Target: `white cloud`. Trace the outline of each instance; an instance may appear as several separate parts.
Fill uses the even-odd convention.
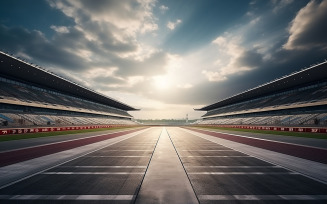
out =
[[[239,44],[240,39],[232,37],[231,36],[227,37],[220,36],[211,43],[216,46],[217,50],[217,56],[219,56],[219,58],[215,61],[215,65],[214,70],[204,70],[202,73],[207,77],[209,81],[222,81],[227,79],[227,75],[233,74],[238,72],[239,70],[240,72],[240,67],[236,66],[235,65],[237,58],[244,52],[244,48],[242,48]]]
[[[277,13],[284,8],[289,5],[293,3],[295,1],[293,0],[272,0],[273,3],[275,7],[274,6],[273,12],[276,13]]]
[[[215,55],[218,56],[213,63],[208,69],[204,69],[201,73],[210,81],[214,81],[216,82],[228,80],[228,76],[241,74],[245,72],[250,71],[258,67],[258,65],[262,60],[262,56],[255,50],[247,49],[241,45],[242,42],[240,37],[226,33],[224,35],[216,38],[212,43],[214,47]]]
[[[143,33],[150,32],[157,30],[158,28],[153,15],[152,10],[155,4],[155,0],[139,0],[136,2],[133,0],[107,1],[94,1],[90,0],[82,1],[68,0],[66,1],[60,0],[58,1],[49,1],[50,5],[55,8],[59,9],[66,15],[74,19],[78,25],[84,24],[88,18],[94,22],[96,22],[99,24],[105,24],[110,27],[114,26],[116,32],[123,31],[119,33],[125,35],[135,36],[139,32]]]
[[[227,80],[227,77],[222,74],[223,73],[218,72],[203,70],[202,73],[203,74],[206,76],[209,81],[222,81]]]
[[[177,88],[185,89],[188,89],[193,87],[193,85],[189,83],[184,83],[186,84],[179,84],[178,83]]]
[[[167,28],[171,29],[169,30],[174,30],[178,24],[182,23],[182,20],[180,19],[178,19],[174,22],[169,21],[167,24]]]
[[[61,35],[57,40],[67,41],[66,45],[60,48],[70,52],[86,61],[86,65],[91,69],[101,66],[113,66],[117,67],[116,74],[120,77],[128,77],[140,75],[144,75],[163,74],[166,61],[166,53],[143,42],[139,38],[158,29],[153,12],[156,0],[143,0],[97,1],[87,0],[81,1],[67,0],[49,1],[50,5],[54,8],[61,10],[65,15],[74,19],[76,25],[71,27],[64,27],[52,26],[52,28],[61,33],[73,33],[70,35]],[[70,40],[74,34],[78,35],[79,39]]]
[[[247,24],[230,27],[229,32],[216,37],[212,42],[186,54],[173,55],[155,47],[158,43],[151,44],[151,42],[163,42],[157,38],[165,38],[161,34],[156,38],[147,39],[158,31],[157,19],[153,12],[154,7],[159,15],[170,9],[164,5],[155,6],[156,0],[121,0],[117,1],[67,0],[49,1],[52,7],[58,9],[74,20],[75,25],[67,27],[52,25],[51,29],[56,31],[52,39],[47,39],[42,33],[26,32],[27,36],[35,35],[40,36],[30,41],[30,45],[20,51],[23,55],[26,50],[32,50],[40,55],[31,54],[33,60],[42,59],[57,63],[53,70],[65,70],[64,75],[87,86],[92,87],[108,96],[116,98],[135,107],[142,108],[143,112],[136,112],[134,116],[146,118],[174,118],[183,117],[192,110],[193,106],[188,104],[204,105],[210,102],[214,102],[219,98],[228,95],[233,88],[219,88],[230,84],[228,80],[234,77],[240,79],[239,75],[249,72],[257,68],[266,56],[261,56],[267,53],[275,54],[272,49],[281,38],[275,33],[259,33],[265,28],[263,24],[269,25],[271,21],[267,21],[272,15],[272,9],[264,14],[258,15],[253,8],[246,13]],[[174,18],[172,22],[165,21],[167,28],[165,34],[177,28],[183,20]],[[276,1],[273,5],[276,10],[284,8],[293,1]],[[319,20],[316,16],[309,16],[301,19],[314,25]],[[305,29],[301,28],[301,33],[290,29],[290,36],[301,36]],[[9,37],[15,37],[17,32],[12,28]],[[292,41],[292,48],[299,45],[299,41]],[[18,38],[13,38],[12,42],[23,44]],[[319,3],[313,1],[317,10],[321,10]],[[45,46],[38,46],[39,49],[29,49],[35,47],[36,42]],[[301,27],[297,21],[297,28]],[[285,30],[279,34],[285,34]],[[253,4],[258,1],[252,1]]]
[[[250,21],[250,25],[253,26],[258,23],[261,19],[260,17],[257,17],[255,18]]]
[[[152,0],[147,0],[93,1],[89,0],[82,1],[60,0],[56,1],[49,1],[51,6],[62,11],[65,15],[74,19],[76,25],[67,28],[70,33],[69,35],[58,35],[61,41],[65,40],[68,42],[60,47],[81,58],[87,69],[83,70],[77,70],[78,74],[69,69],[63,71],[71,76],[77,81],[82,81],[78,79],[83,78],[83,84],[89,87],[94,87],[100,92],[116,98],[134,106],[138,106],[138,101],[147,101],[151,100],[151,103],[146,102],[147,106],[163,111],[168,106],[164,105],[158,105],[158,101],[154,102],[151,97],[159,92],[164,92],[173,89],[177,89],[176,79],[173,73],[178,69],[178,56],[172,55],[151,45],[144,39],[152,35],[154,31],[158,29],[154,15],[152,10],[156,1]],[[72,40],[72,37],[75,32],[80,37]],[[191,84],[183,84],[184,89],[190,88]],[[160,9],[165,11],[169,8],[161,6]],[[182,22],[177,20],[174,26]]]
[[[318,48],[327,49],[327,42],[326,44],[327,39],[326,34],[327,20],[327,0],[325,0],[320,3],[316,1],[312,0],[304,7],[299,11],[294,19],[291,23],[289,30],[289,37],[286,43],[283,47],[287,50],[308,50],[314,48]]]
[[[69,31],[68,27],[64,26],[58,26],[52,25],[49,27],[59,33],[69,33]]]
[[[165,5],[161,5],[159,8],[162,14],[163,13],[164,13],[168,10],[170,9],[166,6]]]

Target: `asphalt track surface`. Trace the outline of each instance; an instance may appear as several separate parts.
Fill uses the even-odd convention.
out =
[[[281,142],[295,144],[320,148],[324,148],[327,149],[327,140],[318,139],[312,138],[299,137],[289,136],[270,134],[268,134],[249,132],[244,132],[229,130],[218,129],[204,128],[197,128],[200,129],[220,133],[233,134],[245,136],[253,138],[256,138],[270,140],[278,142]]]
[[[80,139],[90,137],[92,137],[96,135],[102,135],[115,133],[124,131],[128,130],[139,129],[141,128],[139,127],[135,128],[106,130],[93,132],[79,133],[64,135],[49,136],[45,137],[33,138],[21,140],[13,140],[4,142],[0,142],[0,152],[2,152],[26,148],[34,146],[39,146],[51,143],[63,142],[66,141]]]
[[[277,141],[272,140],[260,139],[252,137],[243,136],[242,134],[235,135],[231,134],[226,134],[218,132],[192,128],[190,129],[194,131],[201,133],[208,134],[208,135],[237,142],[244,144],[247,144],[252,146],[266,149],[286,154],[298,157],[315,161],[327,164],[327,148],[320,148],[309,146],[296,144],[288,143]]]
[[[173,127],[164,128],[160,127],[154,127],[127,139],[111,145],[40,172],[34,175],[0,188],[0,203],[92,203],[138,203],[327,203],[327,185],[324,183],[278,165],[267,162],[217,143],[207,140],[181,128]],[[139,193],[146,193],[152,191],[145,185],[151,181],[151,175],[156,175],[150,171],[155,171],[159,176],[158,171],[164,163],[156,161],[162,159],[166,149],[160,148],[170,144],[170,154],[174,156],[169,156],[182,171],[165,174],[168,184],[167,191],[152,192],[153,196],[159,198],[155,201],[141,200],[142,196],[138,197]],[[173,177],[182,173],[190,187],[183,194],[183,189],[179,189],[182,195],[189,193],[193,193],[196,199],[191,201],[185,202],[183,195],[173,201],[167,202],[170,195],[165,192],[177,187],[169,184]],[[167,130],[167,135],[162,133]],[[173,162],[167,161],[167,165]]]
[[[82,138],[65,141],[58,142],[54,142],[46,144],[35,146],[22,148],[15,150],[0,152],[0,167],[24,161],[42,156],[51,154],[78,147],[98,142],[117,137],[121,136],[125,134],[134,132],[137,130],[126,130],[128,131],[123,131],[110,134],[104,134]]]

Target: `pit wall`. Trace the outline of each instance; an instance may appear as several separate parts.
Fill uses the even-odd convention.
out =
[[[295,132],[299,132],[318,133],[327,133],[327,128],[303,127],[285,127],[267,126],[258,126],[240,125],[194,125],[194,127],[213,127],[232,128],[248,129],[259,130],[263,130],[278,131]]]
[[[47,132],[66,131],[75,130],[94,129],[105,128],[124,127],[135,127],[138,125],[132,126],[134,125],[91,125],[89,126],[76,126],[56,127],[47,127],[27,128],[12,128],[0,129],[0,135],[8,135],[19,134],[32,133]]]

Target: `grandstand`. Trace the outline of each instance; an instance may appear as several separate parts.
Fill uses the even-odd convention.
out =
[[[286,76],[235,95],[207,106],[195,110],[208,112],[202,116],[202,120],[197,121],[196,124],[209,125],[256,125],[301,126],[327,126],[327,61]]]
[[[36,65],[29,64],[22,60],[11,56],[1,51],[0,54],[0,127],[18,127],[43,126],[92,125],[106,124],[127,125],[137,125],[132,120],[133,117],[126,111],[134,111],[138,110],[128,105],[84,87],[78,84],[45,70]]]

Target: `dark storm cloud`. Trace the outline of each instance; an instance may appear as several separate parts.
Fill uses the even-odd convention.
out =
[[[115,9],[119,9],[124,1],[125,0],[121,0],[118,2],[114,0],[95,0],[97,1],[91,0],[82,0],[80,1],[84,6],[85,7],[89,9],[89,10],[93,12],[97,12],[101,13],[106,12],[108,7],[114,7]]]
[[[183,23],[171,35],[158,37],[165,42],[157,48],[153,48],[148,52],[141,47],[143,43],[147,46],[147,41],[142,41],[137,38],[142,32],[142,26],[147,23],[144,19],[150,16],[149,11],[142,9],[138,1],[116,0],[83,1],[51,1],[52,8],[59,10],[68,18],[73,19],[75,23],[65,27],[68,32],[56,32],[51,36],[45,35],[40,31],[14,26],[0,26],[0,44],[2,49],[7,50],[15,54],[22,53],[31,58],[31,62],[58,67],[68,72],[77,73],[80,78],[87,76],[92,87],[104,91],[116,91],[132,93],[151,99],[171,104],[190,104],[195,106],[210,104],[240,92],[321,61],[326,58],[326,50],[321,50],[327,47],[326,29],[327,25],[326,1],[312,1],[299,12],[299,8],[293,13],[287,11],[287,6],[291,7],[292,3],[285,5],[278,4],[278,15],[274,14],[271,7],[253,18],[258,20],[256,25],[246,25],[253,30],[244,32],[245,29],[236,34],[242,37],[246,46],[237,44],[244,52],[238,56],[232,56],[235,71],[226,76],[226,80],[213,82],[204,80],[204,75],[199,72],[199,78],[203,78],[195,83],[190,79],[191,86],[187,88],[180,88],[175,86],[166,90],[160,90],[155,87],[151,77],[166,74],[170,54],[163,49],[185,53],[196,50],[200,47],[204,47],[215,38],[220,36],[232,26],[239,27],[246,26],[245,20],[239,24],[239,19],[243,18],[248,8],[248,2],[244,1],[229,3],[222,7],[212,5],[207,2],[198,9],[197,0],[186,6],[189,10],[183,10],[185,2],[172,1],[166,4],[169,8],[166,21],[173,15],[173,20],[181,18]],[[202,65],[204,69],[219,60],[220,56],[209,60]],[[99,68],[103,74],[88,75],[93,69]],[[139,75],[142,79],[134,83],[130,78]],[[59,28],[60,24],[49,24],[48,27]],[[234,13],[228,10],[228,4],[232,4]],[[179,16],[180,11],[188,13],[188,18],[184,15]],[[212,71],[220,72],[220,67],[215,67]],[[193,72],[197,68],[190,66],[189,71]],[[137,53],[144,53],[148,57],[143,57]],[[246,71],[237,68],[248,67]],[[217,1],[214,5],[225,4]],[[289,23],[289,33],[285,29]],[[176,9],[175,4],[181,5]],[[112,68],[117,69],[112,73]],[[200,57],[207,59],[205,55]],[[266,3],[261,1],[261,5]]]
[[[49,41],[50,44],[50,42],[54,45],[58,47],[62,50],[66,48],[77,49],[85,48],[85,45],[84,34],[78,30],[77,30],[74,28],[67,28],[68,32],[66,33],[56,33],[52,40]]]
[[[177,87],[167,90],[163,90],[153,91],[153,87],[150,80],[146,80],[136,84],[132,87],[126,87],[106,88],[112,90],[137,93],[151,99],[162,101],[169,104],[189,104],[195,106],[211,104],[223,99],[247,90],[280,77],[310,66],[314,63],[321,62],[327,57],[325,52],[315,50],[314,52],[305,50],[285,50],[280,47],[284,42],[275,43],[280,46],[276,46],[269,50],[271,54],[270,59],[266,60],[263,59],[264,56],[259,53],[255,49],[246,51],[238,58],[236,64],[253,67],[258,67],[248,72],[228,76],[228,80],[215,82],[203,81],[189,88],[177,88]]]
[[[111,76],[95,76],[97,77],[92,77],[88,82],[92,84],[92,87],[96,87],[97,90],[106,92],[107,91],[111,91],[121,89],[121,87],[125,87],[127,82],[124,79]]]
[[[86,34],[94,35],[94,39],[90,40],[88,40],[84,39],[83,42],[87,41],[90,45],[94,46],[92,51],[96,51],[95,53],[108,51],[112,53],[118,53],[131,52],[136,51],[137,47],[132,37],[124,36],[124,42],[120,41],[117,40],[114,36],[113,31],[116,29],[115,26],[107,22],[103,23],[105,22],[92,21],[89,17],[84,17],[87,18],[83,20],[83,23],[82,28]],[[84,14],[79,15],[83,17]]]
[[[123,79],[115,77],[109,76],[97,76],[92,78],[93,83],[97,84],[98,85],[103,85],[103,88],[107,87],[108,89],[108,85],[116,84],[120,84],[121,85],[126,83]],[[107,89],[103,89],[106,90],[107,92]]]
[[[0,43],[3,50],[14,54],[25,53],[32,58],[34,63],[39,63],[40,62],[46,65],[55,65],[64,67],[68,67],[71,69],[81,69],[85,68],[85,64],[84,64],[82,59],[72,53],[65,51],[60,45],[46,39],[44,35],[39,31],[30,31],[21,27],[8,27],[0,24]]]
[[[91,0],[81,0],[82,7],[86,9],[91,13],[94,13],[107,15],[111,13],[119,13],[119,17],[125,19],[135,19],[135,15],[138,11],[139,7],[141,6],[139,3],[128,0],[118,0],[120,1],[114,0],[95,0],[97,1]]]
[[[287,42],[284,47],[289,50],[296,49],[307,49],[318,48],[327,49],[327,1],[325,0],[320,3],[316,1],[312,0],[305,7],[300,10],[295,18],[292,22],[289,31],[290,35]]]
[[[107,14],[109,12],[120,12],[125,11],[131,9],[137,9],[142,5],[137,2],[129,0],[118,0],[120,1],[112,0],[95,0],[97,1],[91,0],[80,0],[81,4],[82,2],[83,8],[87,8],[90,12],[103,13]],[[130,18],[136,18],[134,17],[136,16],[131,13],[125,13],[120,17],[127,16]],[[137,10],[133,11],[137,13]]]
[[[298,71],[306,67],[310,67],[313,63],[322,62],[327,56],[325,52],[295,51],[291,52],[286,50],[280,50],[275,52],[271,59],[266,61],[260,60],[262,62],[258,68],[240,75],[235,75],[229,76],[229,79],[225,81],[215,82],[204,82],[197,84],[193,87],[185,89],[175,89],[168,92],[154,93],[148,94],[148,97],[155,98],[159,100],[163,100],[168,103],[177,104],[190,104],[195,106],[212,104],[218,101],[268,82],[276,79],[282,76],[288,75],[296,71]]]
[[[23,53],[32,58],[30,62],[41,64],[45,66],[57,66],[63,69],[78,72],[83,72],[93,66],[114,66],[119,69],[116,74],[119,76],[124,77],[139,75],[155,75],[165,73],[164,65],[166,64],[167,54],[163,52],[156,52],[146,58],[142,61],[135,60],[131,58],[121,58],[114,53],[133,52],[136,48],[134,44],[116,42],[113,38],[110,38],[111,35],[108,31],[106,36],[101,30],[99,26],[94,26],[93,29],[98,28],[99,35],[97,35],[97,39],[93,41],[87,40],[84,33],[74,28],[69,28],[69,32],[65,33],[57,33],[50,41],[39,31],[32,31],[19,27],[7,27],[3,25],[0,25],[0,43],[3,50],[16,54]],[[94,55],[92,63],[88,62],[85,58],[78,56],[78,51],[80,49],[89,51]]]
[[[261,65],[263,61],[262,57],[263,58],[262,54],[258,53],[258,51],[254,49],[255,50],[248,50],[243,53],[237,60],[237,62],[236,64],[240,66],[245,66],[249,67],[254,68],[261,66]]]
[[[53,65],[69,71],[82,72],[95,66],[106,67],[114,66],[118,68],[117,74],[121,77],[125,77],[139,75],[144,75],[161,74],[165,72],[163,67],[166,63],[167,57],[165,53],[161,52],[154,52],[153,54],[141,61],[130,58],[122,58],[118,54],[131,53],[137,51],[137,45],[133,37],[123,35],[124,41],[117,40],[114,36],[113,32],[119,30],[113,25],[108,22],[93,21],[86,15],[82,13],[79,16],[79,20],[83,20],[82,27],[66,27],[67,32],[57,32],[51,39],[47,39],[41,31],[30,31],[21,27],[8,27],[1,25],[0,42],[2,46],[1,48],[15,54],[22,53],[31,58],[34,63],[40,63],[46,66]],[[86,50],[92,54],[92,62],[78,55],[79,50]],[[87,35],[91,36],[91,39],[88,39]]]
[[[147,2],[136,2],[128,0],[116,1],[101,0],[97,1],[64,1],[47,1],[52,8],[59,10],[68,17],[74,19],[75,25],[68,26],[64,27],[59,25],[49,25],[55,32],[51,38],[40,31],[34,30],[32,31],[25,28],[12,26],[8,27],[3,25],[1,27],[0,40],[1,48],[14,54],[27,57],[30,62],[40,64],[45,67],[57,67],[63,70],[63,72],[58,69],[58,73],[64,73],[66,69],[68,75],[75,73],[84,74],[96,67],[100,67],[105,72],[113,67],[117,68],[114,76],[103,76],[90,79],[95,86],[101,83],[108,85],[113,85],[128,86],[128,77],[133,76],[150,76],[165,73],[165,66],[167,62],[167,54],[161,51],[154,51],[142,60],[131,57],[120,57],[123,55],[130,55],[138,51],[138,43],[133,32],[139,32],[143,25],[142,22],[146,24],[151,17],[150,8]]]

